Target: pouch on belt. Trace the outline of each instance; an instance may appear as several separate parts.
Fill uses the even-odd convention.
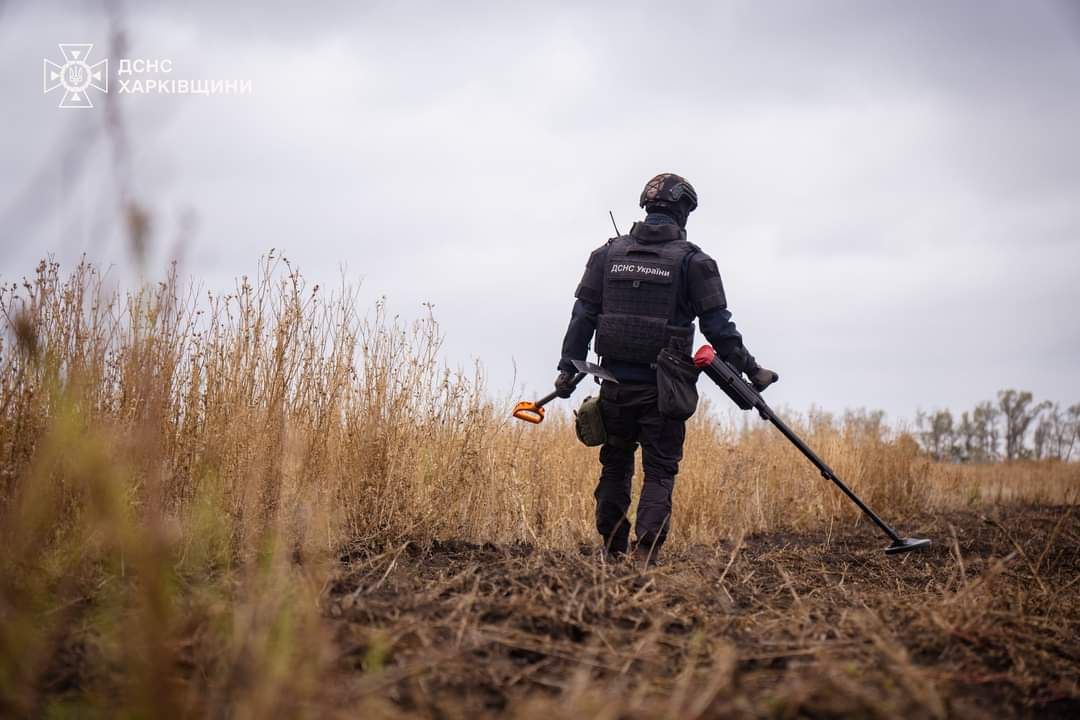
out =
[[[580,407],[575,413],[575,430],[578,438],[585,446],[592,447],[603,445],[607,440],[607,435],[602,416],[599,397],[590,396],[585,399]]]
[[[691,417],[696,410],[699,399],[696,384],[700,372],[689,355],[676,347],[673,345],[660,351],[656,364],[658,409],[663,416],[675,420],[683,421]]]

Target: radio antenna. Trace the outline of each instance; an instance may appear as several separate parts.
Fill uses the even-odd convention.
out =
[[[613,213],[610,209],[609,211],[609,215],[611,219],[613,226],[616,231],[618,237],[621,237],[622,235],[617,226],[617,224],[614,218]]]

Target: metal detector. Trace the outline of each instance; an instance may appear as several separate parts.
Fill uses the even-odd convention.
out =
[[[715,382],[741,410],[757,410],[764,420],[770,422],[816,466],[824,478],[829,479],[869,517],[893,542],[883,551],[887,554],[904,553],[929,546],[932,540],[924,538],[903,538],[866,505],[834,472],[831,468],[790,429],[774,412],[763,399],[760,393],[729,364],[717,356],[711,345],[703,345],[694,356],[694,364]]]

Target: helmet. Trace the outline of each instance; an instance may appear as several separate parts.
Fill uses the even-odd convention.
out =
[[[649,205],[674,205],[685,197],[689,203],[687,212],[692,211],[697,207],[698,201],[697,194],[693,187],[684,177],[671,173],[662,173],[652,178],[646,185],[640,196],[639,206],[644,208]]]

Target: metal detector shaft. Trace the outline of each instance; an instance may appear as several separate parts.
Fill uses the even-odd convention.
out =
[[[739,373],[726,362],[718,357],[711,346],[706,345],[699,349],[694,358],[695,365],[709,376],[741,409],[758,411],[762,418],[770,422],[812,462],[825,478],[831,481],[869,517],[893,542],[893,552],[921,546],[911,545],[909,540],[902,538],[854,493],[814,451],[779,418],[754,388],[741,377]]]
[[[892,541],[899,543],[903,541],[901,537],[868,506],[843,482],[821,458],[773,412],[769,406],[762,400],[760,407],[756,408],[762,417],[770,422],[816,466],[824,478],[829,479],[871,519]]]

